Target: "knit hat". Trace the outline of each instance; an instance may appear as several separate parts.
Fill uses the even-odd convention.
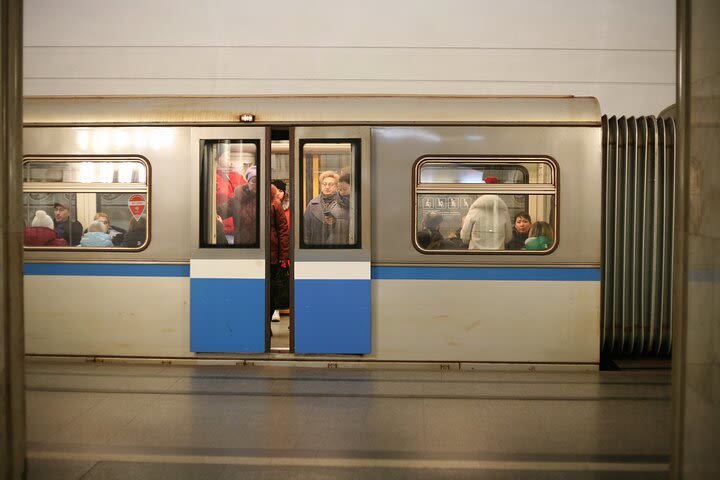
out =
[[[34,227],[41,227],[54,228],[54,223],[52,217],[48,216],[46,212],[42,210],[37,210],[35,216],[32,221],[31,225]]]
[[[255,178],[257,174],[256,171],[256,167],[253,165],[246,170],[245,175],[246,179],[248,183],[250,182],[252,178]]]

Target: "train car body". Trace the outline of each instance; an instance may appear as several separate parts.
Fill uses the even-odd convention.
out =
[[[602,171],[600,111],[593,98],[373,97],[239,98],[27,99],[25,107],[24,154],[26,221],[32,224],[36,210],[65,209],[85,227],[96,221],[98,211],[110,210],[125,238],[142,223],[143,241],[103,248],[27,246],[25,285],[26,349],[29,354],[185,358],[274,356],[269,331],[271,260],[270,179],[281,178],[291,184],[291,311],[289,352],[299,358],[347,358],[383,361],[493,362],[598,365],[600,354],[600,284]],[[550,241],[540,250],[506,247],[507,235],[498,250],[476,246],[489,238],[502,238],[506,223],[522,210],[552,230]],[[350,200],[331,205],[322,173],[329,170],[351,179]],[[243,217],[225,212],[244,193],[254,203],[253,236],[245,238]],[[233,185],[227,196],[220,196],[220,185],[233,168],[257,186]],[[494,200],[493,218],[504,218],[504,223],[482,229],[484,202]],[[343,224],[342,236],[330,241],[327,232]],[[319,204],[325,217],[311,218]]]

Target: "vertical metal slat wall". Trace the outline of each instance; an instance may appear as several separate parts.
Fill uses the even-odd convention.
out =
[[[672,231],[674,213],[675,124],[671,118],[603,116],[603,153],[604,203],[602,317],[602,353],[620,356],[668,356],[672,346],[671,292],[672,266]]]

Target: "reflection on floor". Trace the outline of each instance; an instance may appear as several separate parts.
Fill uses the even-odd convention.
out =
[[[271,339],[271,346],[272,350],[289,351],[289,316],[286,314],[281,314],[279,322],[271,322],[271,327],[273,335]]]
[[[535,372],[383,370],[269,367],[130,365],[30,360],[26,370],[29,479],[271,479],[365,479],[372,478],[429,479],[668,478],[668,456],[670,440],[670,372]]]

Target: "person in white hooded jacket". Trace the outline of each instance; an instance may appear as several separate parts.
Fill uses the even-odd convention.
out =
[[[497,250],[503,250],[506,244],[512,237],[512,232],[508,208],[504,201],[497,195],[481,195],[471,205],[464,220],[460,235],[462,241],[469,245],[468,249]]]

